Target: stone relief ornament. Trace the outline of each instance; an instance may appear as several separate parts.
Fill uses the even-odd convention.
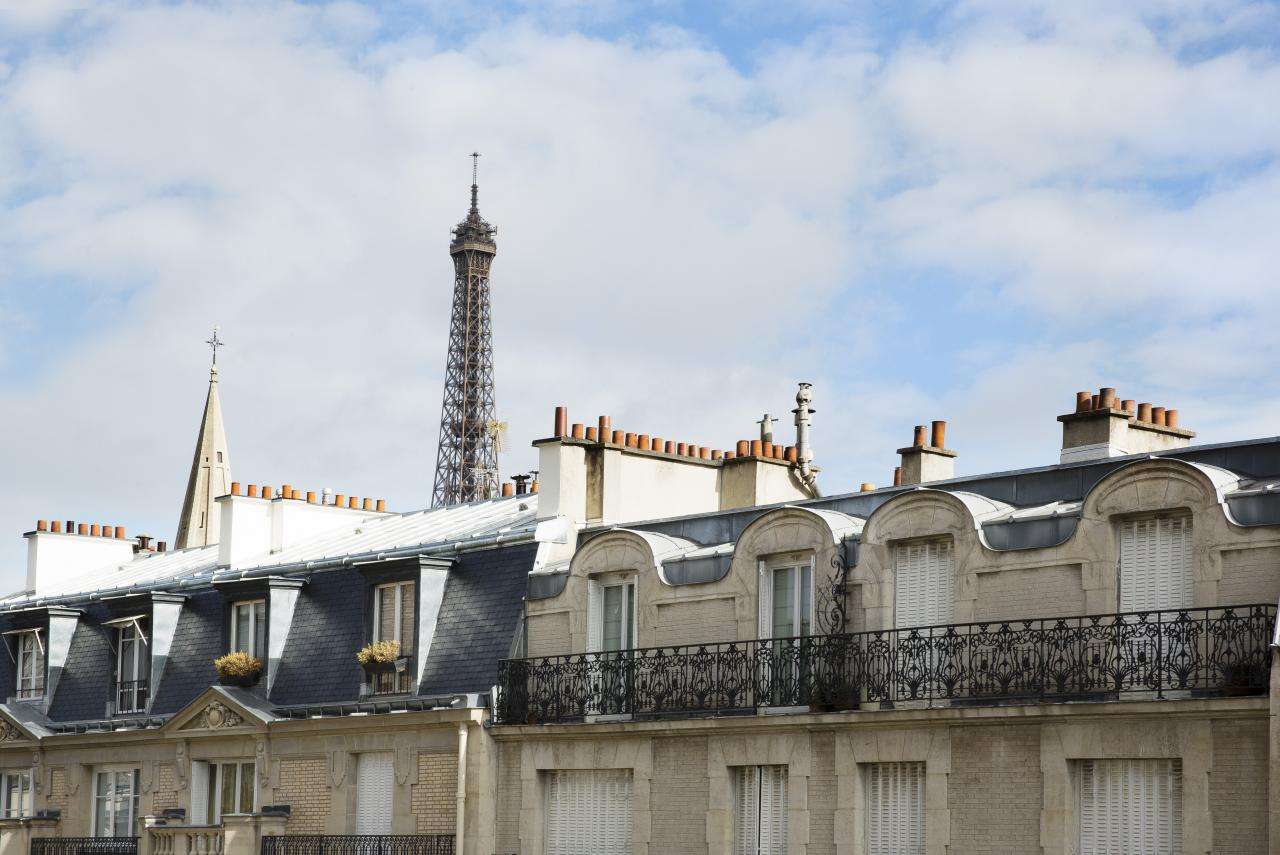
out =
[[[27,739],[27,735],[20,729],[6,720],[0,718],[0,742],[23,741]]]
[[[234,727],[243,723],[244,719],[236,712],[225,704],[216,701],[206,705],[193,722],[195,727],[206,729],[218,729]]]

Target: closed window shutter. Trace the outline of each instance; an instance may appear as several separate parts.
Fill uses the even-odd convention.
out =
[[[1110,759],[1078,761],[1075,775],[1078,797],[1077,811],[1079,855],[1182,855],[1182,794],[1181,761],[1170,759]]]
[[[371,752],[358,754],[357,771],[357,805],[356,830],[358,834],[386,835],[392,832],[392,815],[394,768],[394,758],[392,752]]]
[[[734,790],[734,855],[757,855],[759,816],[759,771],[757,767],[735,767],[733,776]]]
[[[925,764],[917,762],[867,764],[864,773],[864,785],[866,796],[865,848],[868,855],[924,855],[924,786]]]
[[[787,769],[783,766],[762,766],[760,770],[760,855],[785,855],[787,848],[787,799],[786,795]]]
[[[603,646],[603,587],[593,579],[588,579],[588,627],[587,652],[596,652],[602,650]]]
[[[411,582],[400,585],[401,620],[400,643],[402,654],[408,656],[413,654],[415,637],[416,585]]]
[[[897,544],[894,549],[895,596],[895,628],[906,628],[948,624],[953,621],[954,577],[952,562],[952,546],[950,540],[931,540]]]
[[[625,770],[573,770],[548,773],[546,795],[546,838],[545,855],[632,855],[632,774]]]
[[[1120,586],[1119,607],[1122,612],[1137,611],[1174,610],[1191,607],[1193,600],[1192,558],[1192,519],[1186,515],[1126,520],[1120,524]]]
[[[193,761],[191,765],[191,807],[192,823],[197,825],[208,824],[212,821],[208,814],[209,789],[211,785],[210,780],[212,768],[209,763],[201,761]]]
[[[764,562],[760,562],[758,566],[758,598],[759,602],[758,637],[764,639],[772,637],[772,612],[773,606],[772,595],[773,579]]]

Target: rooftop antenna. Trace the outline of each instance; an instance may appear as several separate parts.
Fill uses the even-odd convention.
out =
[[[760,434],[762,442],[769,443],[773,443],[773,434],[772,427],[775,422],[777,422],[777,418],[773,417],[766,411],[761,419],[756,422],[760,425]]]
[[[473,181],[471,187],[471,210],[478,213],[478,158],[481,156],[479,152],[473,152],[470,156],[473,160]]]

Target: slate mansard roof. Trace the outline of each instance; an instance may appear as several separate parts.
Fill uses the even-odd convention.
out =
[[[218,681],[211,661],[227,650],[227,606],[239,595],[220,588],[227,582],[233,590],[270,577],[305,578],[266,704],[283,709],[360,703],[362,674],[353,654],[366,642],[369,571],[409,574],[421,555],[451,558],[432,643],[417,694],[436,698],[486,693],[496,681],[498,661],[509,653],[519,622],[526,580],[538,549],[533,537],[537,512],[536,493],[464,505],[366,519],[280,552],[256,556],[233,567],[217,566],[217,546],[139,555],[132,561],[87,572],[42,598],[20,593],[0,600],[0,630],[15,627],[44,605],[64,606],[81,612],[46,714],[34,716],[52,730],[99,726],[109,715],[115,654],[109,625],[112,598],[154,592],[178,593],[184,597],[163,674],[151,678],[158,690],[149,711],[152,725],[176,713]],[[13,694],[14,664],[10,656],[0,656],[0,678],[8,688],[1,695]]]

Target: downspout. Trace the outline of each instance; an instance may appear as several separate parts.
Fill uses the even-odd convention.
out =
[[[810,406],[812,399],[812,384],[800,381],[796,399],[797,407],[794,411],[797,440],[796,445],[797,458],[796,467],[798,477],[812,498],[819,498],[821,494],[817,486],[816,475],[812,468],[813,453],[810,442],[811,415],[815,412]]]
[[[456,804],[455,853],[459,855],[464,855],[466,776],[468,732],[468,721],[458,723],[458,762]]]

